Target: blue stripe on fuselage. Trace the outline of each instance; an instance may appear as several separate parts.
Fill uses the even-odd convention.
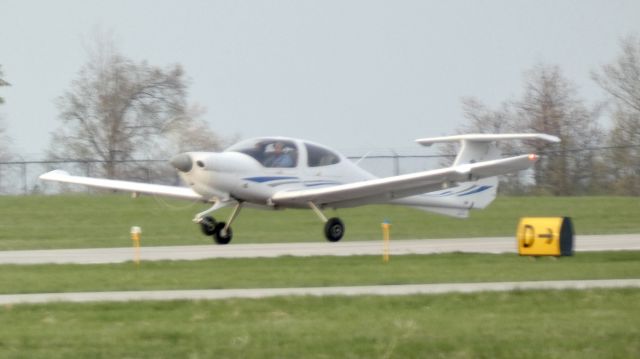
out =
[[[279,180],[285,180],[298,179],[298,177],[288,176],[257,176],[259,177],[254,177],[242,178],[245,180],[252,181],[258,183],[262,183]]]

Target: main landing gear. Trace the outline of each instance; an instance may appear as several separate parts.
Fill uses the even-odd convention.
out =
[[[218,244],[222,245],[227,244],[232,240],[233,234],[231,225],[239,213],[243,203],[239,201],[235,206],[227,222],[217,222],[213,217],[208,215],[210,213],[228,205],[228,202],[216,202],[211,208],[196,215],[193,221],[200,224],[203,234],[213,237],[214,241]],[[313,210],[324,223],[324,233],[327,240],[331,242],[336,242],[341,240],[345,232],[345,227],[342,221],[338,217],[327,218],[318,206],[312,202],[308,202],[309,207]]]
[[[334,217],[327,219],[323,212],[312,202],[308,202],[310,207],[318,216],[325,224],[324,229],[324,233],[327,240],[331,242],[336,242],[340,240],[343,236],[345,231],[345,227],[342,221],[338,218]]]
[[[218,244],[222,245],[227,244],[232,240],[233,234],[231,227],[231,225],[237,216],[242,206],[242,202],[238,202],[234,208],[227,222],[216,222],[212,216],[205,215],[225,206],[225,203],[216,202],[216,204],[206,211],[200,213],[194,218],[194,222],[199,223],[203,234],[213,237],[214,241]]]

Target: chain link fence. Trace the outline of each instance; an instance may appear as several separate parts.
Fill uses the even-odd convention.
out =
[[[540,155],[556,158],[560,156],[573,156],[577,153],[591,154],[583,157],[589,162],[592,157],[591,167],[585,167],[579,174],[588,185],[576,194],[601,194],[640,195],[640,162],[637,155],[640,150],[640,145],[619,146],[569,149],[551,149],[539,152]],[[93,191],[85,187],[40,181],[37,176],[55,169],[61,169],[75,175],[93,177],[103,177],[106,162],[94,160],[39,161],[21,159],[10,161],[0,161],[0,195],[53,194],[72,191],[87,192]],[[379,177],[384,177],[439,168],[449,164],[456,155],[444,155],[430,148],[406,149],[344,150],[350,160],[369,172]],[[181,185],[179,176],[169,164],[167,159],[119,161],[115,166],[117,179],[171,185]],[[512,194],[525,194],[532,189],[540,191],[545,188],[534,188],[533,169],[519,173],[501,177],[500,192]],[[614,157],[619,159],[622,153],[630,160],[620,168],[612,165]],[[513,155],[522,154],[515,152],[504,155]]]
[[[105,163],[97,160],[41,161],[32,161],[20,160],[0,162],[0,194],[5,195],[49,194],[74,191],[92,191],[85,187],[40,181],[37,177],[46,172],[56,169],[64,170],[75,175],[101,177],[102,169]],[[392,150],[360,155],[351,155],[347,157],[359,166],[379,177],[383,177],[435,168],[439,166],[439,162],[447,156],[420,154],[400,154]],[[180,180],[175,170],[169,165],[168,160],[135,160],[118,162],[116,166],[119,171],[118,179],[161,184],[180,185]]]

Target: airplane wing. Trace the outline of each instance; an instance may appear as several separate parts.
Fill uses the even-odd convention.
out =
[[[530,154],[469,164],[390,177],[370,180],[323,188],[283,191],[275,193],[272,197],[273,204],[292,205],[300,205],[312,202],[317,205],[327,205],[343,203],[365,203],[371,201],[396,199],[442,189],[443,185],[469,181],[515,172],[529,168],[539,157],[534,154]]]
[[[196,200],[204,200],[204,198],[189,188],[183,187],[161,185],[136,182],[76,176],[71,175],[65,171],[59,170],[53,170],[42,175],[38,178],[48,181],[54,181],[73,184],[77,184],[100,188],[126,191],[136,193],[152,194],[183,199]]]

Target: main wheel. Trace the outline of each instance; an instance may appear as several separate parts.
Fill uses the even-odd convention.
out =
[[[216,222],[214,218],[210,216],[209,216],[202,218],[201,222],[200,222],[202,233],[208,236],[211,236],[215,234],[215,232]]]
[[[345,229],[343,222],[339,218],[333,217],[328,220],[325,224],[324,231],[326,239],[331,242],[336,242],[340,240],[344,235]]]
[[[225,225],[226,227],[226,222],[220,222],[215,225],[214,232],[213,236],[216,243],[222,245],[228,244],[232,239],[232,231],[230,226],[225,232],[224,229]]]

